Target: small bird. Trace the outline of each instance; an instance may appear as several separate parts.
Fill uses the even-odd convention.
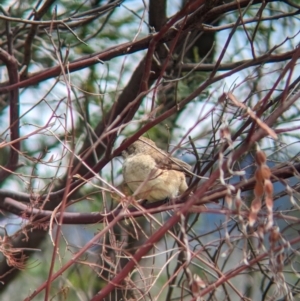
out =
[[[141,136],[138,140],[133,143],[125,150],[121,153],[124,159],[123,168],[123,176],[125,181],[136,197],[140,199],[145,199],[150,202],[172,198],[177,196],[187,190],[188,187],[186,182],[185,173],[188,173],[191,169],[190,165],[180,160],[173,157],[169,154],[158,148],[152,140]]]

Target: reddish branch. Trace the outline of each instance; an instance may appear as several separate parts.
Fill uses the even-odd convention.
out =
[[[196,203],[214,183],[220,177],[220,169],[216,169],[211,175],[210,178],[195,191],[195,197],[189,198],[183,207],[175,211],[173,216],[156,232],[152,235],[140,249],[135,253],[133,257],[126,265],[119,274],[118,274],[96,295],[91,299],[94,301],[98,301],[102,300],[119,285],[142,258],[145,255],[150,251],[153,245],[163,237],[174,225],[180,221],[180,216],[188,213],[190,207]],[[253,144],[266,136],[266,132],[262,128],[258,128],[249,141],[245,141],[238,149],[233,152],[232,157],[232,162],[234,162],[249,150]],[[266,124],[271,127],[280,115],[281,115],[299,98],[300,92],[299,92],[281,104],[272,114],[267,120]],[[222,164],[222,169],[225,174],[228,170],[227,161]],[[293,68],[295,66],[288,64],[289,68]]]
[[[38,30],[38,24],[32,24],[24,44],[24,53],[23,64],[21,65],[25,66],[24,72],[21,77],[26,78],[28,69],[32,54],[31,55],[32,49],[32,44],[36,34]],[[56,0],[47,0],[45,2],[40,9],[34,12],[34,20],[37,21],[41,19],[55,1]]]
[[[10,112],[10,140],[12,141],[17,140],[10,147],[10,153],[8,162],[5,167],[5,169],[2,168],[0,172],[0,182],[7,178],[11,173],[13,171],[18,167],[18,163],[20,147],[20,141],[18,141],[19,135],[19,92],[18,87],[10,90],[9,94]],[[10,85],[18,84],[19,80],[18,67],[17,60],[11,55],[4,50],[0,48],[0,60],[2,60],[6,66],[9,78]]]
[[[0,204],[0,209],[32,221],[42,220],[44,223],[49,221],[53,216],[53,210],[44,210],[33,208],[29,205],[24,204],[17,200],[7,197]],[[90,224],[107,222],[111,222],[119,212],[119,209],[116,209],[110,213],[103,214],[99,212],[86,213],[68,212],[63,212],[62,224]],[[275,167],[271,169],[272,177],[272,182],[277,182],[278,180],[290,178],[300,173],[300,162],[298,164],[280,167],[281,168]],[[225,197],[228,191],[223,186],[212,190],[199,197],[196,203],[199,205],[215,202],[217,202]],[[255,184],[255,176],[245,181],[232,184],[236,192],[239,188],[243,192],[248,191],[253,189]],[[152,214],[168,210],[166,206],[161,207],[164,203],[164,201],[143,205],[146,211]],[[128,216],[132,216],[136,217],[144,215],[144,212],[134,208],[130,208],[128,211]],[[55,216],[55,221],[62,215],[59,211]],[[184,200],[179,200],[174,203],[179,204],[186,201]],[[125,219],[127,216],[123,215]]]
[[[97,63],[101,60],[108,60],[117,56],[135,52],[139,50],[149,48],[145,64],[144,74],[141,78],[140,92],[147,93],[150,81],[150,71],[153,71],[153,55],[158,44],[171,40],[178,34],[178,29],[187,30],[199,25],[199,14],[198,7],[205,2],[200,0],[195,2],[191,1],[182,11],[177,14],[164,26],[160,32],[133,43],[129,42],[109,49],[103,52],[72,62],[65,69],[66,73],[82,69]],[[185,206],[177,210],[172,218],[166,223],[137,251],[132,259],[125,267],[93,300],[101,300],[123,280],[139,261],[168,230],[179,221],[181,214],[186,214],[192,205],[217,191],[208,192],[219,175],[219,169],[211,175],[210,179],[195,192],[195,196],[189,199]],[[9,75],[10,79],[9,86],[0,88],[0,92],[10,92],[11,108],[11,139],[16,139],[20,136],[17,131],[19,127],[17,110],[18,98],[18,88],[35,84],[49,78],[60,75],[61,67],[51,68],[32,75],[26,80],[19,83],[16,61],[2,50],[1,56],[8,68],[10,59],[14,60]],[[244,68],[274,60],[288,60],[297,50],[277,56],[267,55],[247,62],[240,66],[230,65],[235,68],[227,73],[216,76],[205,82],[185,99],[179,103],[178,107],[174,107],[165,112],[142,128],[135,136],[136,137],[173,114],[192,100],[211,84]],[[120,122],[116,123],[111,130],[117,129],[123,121],[130,120],[129,116],[133,116],[139,105],[134,105],[129,115],[120,115],[130,102],[138,104],[144,95],[135,90],[131,98],[124,99],[124,103],[119,99],[117,104],[112,108],[107,117],[98,124],[96,133],[99,138],[97,143],[103,142],[101,135],[106,134],[107,126],[112,124],[117,117],[121,116]],[[34,209],[25,209],[23,205],[17,204],[12,200],[6,200],[5,204],[20,214],[22,210],[25,216],[36,219],[43,218],[48,219],[50,212],[42,211],[38,212]],[[200,24],[209,18],[214,18],[231,9],[236,9],[236,1],[213,8],[201,18]],[[244,154],[254,142],[264,137],[266,133],[259,129],[250,139],[234,152],[233,161]],[[113,156],[110,152],[115,132],[108,141],[106,151],[103,147],[99,150],[106,155],[93,168],[93,172],[99,172]],[[275,110],[267,121],[268,125],[272,126],[277,118],[295,102],[295,97]],[[48,282],[55,280],[67,267],[72,265],[87,248],[82,248],[78,254],[65,266],[51,277]],[[113,226],[121,217],[114,218],[111,214],[111,222],[105,230]],[[64,191],[62,190],[50,195],[58,200]],[[294,173],[293,167],[287,167],[286,175],[290,176]],[[12,149],[10,154],[17,163],[17,153]],[[239,1],[239,6],[244,7],[250,3],[249,1]],[[186,24],[176,22],[188,15]],[[213,195],[216,199],[223,196],[224,191],[220,191],[219,195]],[[89,172],[85,176],[87,180],[94,174]],[[75,219],[77,214],[71,213],[70,219]],[[19,143],[14,144],[15,149],[19,150]],[[64,213],[67,222],[69,213]],[[287,69],[292,70],[295,62]],[[176,29],[170,28],[175,25],[180,26]],[[225,163],[222,168],[226,171],[227,167]],[[252,1],[253,5],[262,1]],[[71,184],[76,187],[78,182]],[[142,65],[139,70],[139,75],[142,68]],[[99,215],[95,218],[103,218]],[[216,0],[210,3],[217,3]],[[81,217],[88,217],[81,214]]]
[[[200,296],[203,296],[215,290],[220,286],[227,282],[234,277],[249,269],[249,267],[255,266],[258,263],[266,258],[270,258],[270,252],[269,250],[267,251],[257,255],[251,260],[245,264],[241,264],[238,266],[236,266],[225,273],[215,281],[200,291],[197,297],[192,298],[191,301],[197,301]],[[300,240],[300,236],[295,238],[283,244],[278,246],[272,250],[274,253],[282,251],[285,248],[290,248],[291,246],[299,244]],[[101,299],[97,299],[95,300],[99,300]]]
[[[145,85],[147,79],[145,76],[149,77],[149,69],[151,65],[153,53],[158,43],[164,43],[173,39],[176,35],[178,29],[170,28],[177,21],[186,15],[181,11],[171,19],[162,29],[159,33],[149,35],[149,36],[137,41],[124,43],[110,48],[102,52],[78,59],[69,63],[65,70],[65,72],[71,73],[99,63],[102,61],[107,61],[118,56],[125,55],[149,48],[150,52],[148,50],[148,58],[145,69],[143,81]],[[186,23],[182,29],[184,33],[189,30],[197,24],[199,24],[199,20],[204,23],[212,20],[227,12],[235,10],[237,7],[236,1],[232,3],[220,5],[211,9],[210,11],[200,10],[188,17]],[[8,92],[12,89],[27,87],[31,85],[35,85],[43,81],[61,75],[61,70],[60,66],[50,68],[28,75],[27,78],[16,84],[7,85],[7,83],[2,83],[0,86],[0,94]],[[184,9],[187,14],[196,10],[205,0],[199,0],[187,6]],[[249,0],[239,1],[240,8],[249,5]],[[216,65],[210,65],[202,67],[206,70],[213,70]],[[147,85],[141,88],[141,91],[147,90]],[[289,59],[286,57],[276,58],[279,60]],[[262,2],[257,0],[252,3],[253,4]],[[181,24],[180,21],[176,27],[180,28]],[[276,0],[269,0],[268,2],[272,2]],[[205,32],[205,27],[201,29]],[[269,58],[265,58],[267,63],[268,59]],[[152,45],[150,48],[150,41]],[[240,62],[241,64],[245,62]]]
[[[195,192],[194,196],[190,197],[185,204],[185,205],[175,211],[173,216],[156,232],[140,247],[133,257],[117,275],[96,295],[90,300],[94,301],[99,300],[103,300],[114,288],[118,286],[121,282],[142,258],[145,255],[150,251],[154,244],[162,238],[168,230],[180,221],[181,214],[185,215],[189,212],[190,208],[204,195],[208,188],[212,186],[215,181],[219,176],[219,170],[216,170],[206,182]],[[83,254],[81,249],[74,257],[72,261],[69,262],[53,275],[50,281],[54,280]],[[235,159],[244,153],[249,149],[242,146],[234,152],[233,157]],[[45,282],[26,300],[31,300],[31,298],[35,296],[39,292],[46,286],[47,282]],[[226,171],[227,167],[226,161],[223,165],[223,170]],[[87,249],[91,242],[83,248],[83,250]],[[107,228],[110,228],[112,224],[108,224]],[[112,222],[115,223],[117,219],[116,217]],[[117,215],[119,221],[120,216]]]

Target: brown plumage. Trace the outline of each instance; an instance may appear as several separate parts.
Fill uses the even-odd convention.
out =
[[[125,150],[121,153],[124,159],[123,170],[124,179],[130,188],[138,198],[146,199],[149,201],[153,201],[162,200],[168,198],[173,198],[182,193],[188,188],[185,177],[191,169],[190,165],[178,159],[171,156],[157,147],[155,143],[150,139],[141,136],[138,140],[133,143]]]

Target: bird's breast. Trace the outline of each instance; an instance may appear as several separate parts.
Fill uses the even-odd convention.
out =
[[[148,177],[148,175],[156,169],[156,165],[154,160],[151,156],[143,154],[139,154],[139,155],[130,156],[125,159],[123,166],[123,175],[126,182],[137,181],[142,181]]]
[[[168,198],[172,198],[177,196],[179,192],[182,193],[187,189],[187,186],[184,173],[175,170],[161,169],[157,167],[155,159],[152,156],[144,154],[135,154],[125,158],[123,165],[123,172],[124,180],[131,190],[135,193],[137,198],[142,199],[146,199],[151,202]]]

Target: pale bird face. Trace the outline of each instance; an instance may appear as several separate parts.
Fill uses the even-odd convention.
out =
[[[122,150],[122,154],[123,158],[126,158],[131,155],[134,155],[142,153],[146,153],[146,154],[152,151],[153,149],[154,148],[147,144],[155,145],[155,143],[149,139],[142,137],[141,136],[138,140],[131,144],[128,148],[123,151]],[[124,143],[125,139],[124,141],[121,143]],[[143,142],[146,141],[147,143]]]
[[[136,153],[136,147],[134,142],[132,145],[131,145],[126,149],[122,151],[122,154],[123,158],[126,158],[131,155]]]

